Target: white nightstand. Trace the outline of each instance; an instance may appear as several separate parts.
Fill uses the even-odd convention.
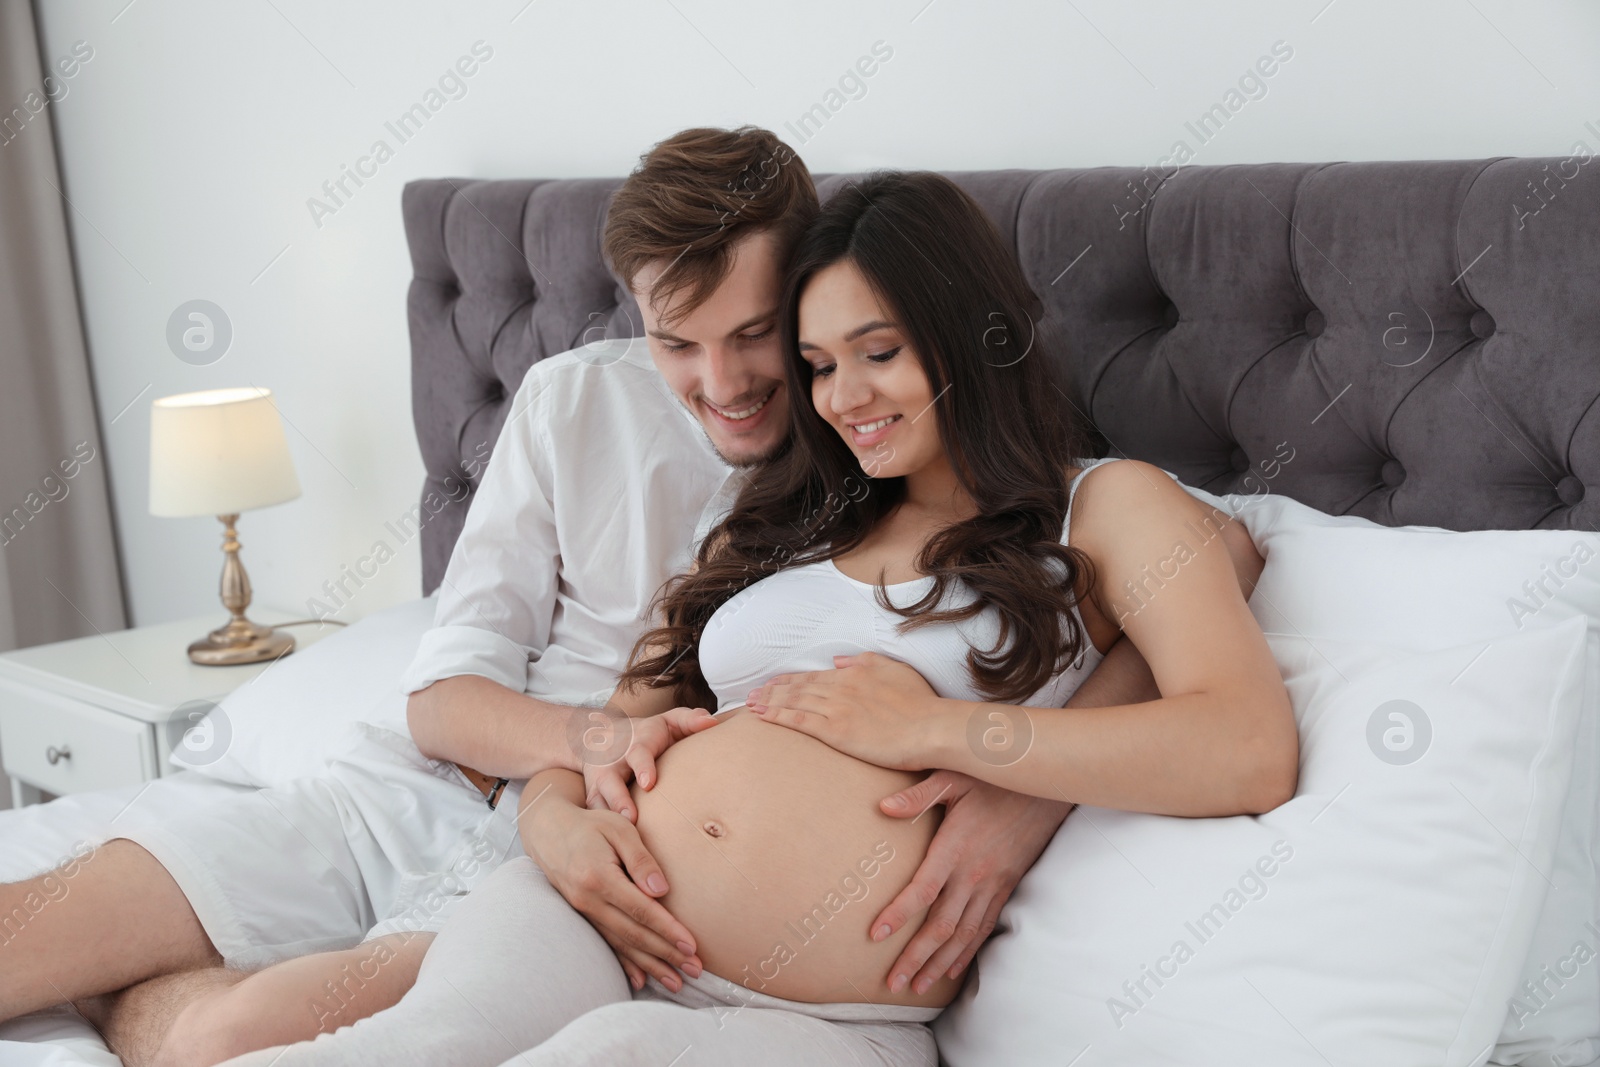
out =
[[[178,772],[167,761],[174,743],[192,723],[186,720],[200,701],[216,701],[270,667],[268,663],[227,667],[198,666],[189,660],[185,651],[190,641],[227,620],[220,610],[192,619],[86,637],[0,654],[0,758],[11,780],[14,806],[38,802],[40,790],[59,795],[133,784]],[[336,628],[310,625],[292,627],[297,649],[307,647]],[[276,626],[295,617],[291,613],[258,607],[250,612],[255,621]]]

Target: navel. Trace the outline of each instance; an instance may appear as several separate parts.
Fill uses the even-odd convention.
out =
[[[714,820],[707,820],[702,827],[703,832],[708,836],[712,838],[721,838],[725,836],[726,830],[721,822]]]

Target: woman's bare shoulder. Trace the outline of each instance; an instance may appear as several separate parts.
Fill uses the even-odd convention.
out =
[[[1153,464],[1138,459],[1123,459],[1098,465],[1083,475],[1078,483],[1072,506],[1069,542],[1082,547],[1117,539],[1138,528],[1200,520],[1213,510],[1185,490],[1171,474]]]
[[[1171,499],[1178,497],[1192,499],[1178,484],[1174,477],[1163,469],[1145,461],[1134,459],[1118,459],[1111,462],[1102,462],[1080,475],[1073,507],[1075,511],[1087,501],[1135,503],[1148,500]]]

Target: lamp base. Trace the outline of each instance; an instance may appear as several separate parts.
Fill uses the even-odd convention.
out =
[[[295,639],[291,634],[256,624],[241,616],[235,616],[228,623],[188,645],[188,656],[195,664],[217,666],[248,664],[276,659],[293,651],[295,647]]]

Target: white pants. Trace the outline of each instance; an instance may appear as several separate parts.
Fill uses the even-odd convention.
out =
[[[309,953],[347,948],[367,937],[410,930],[439,930],[452,907],[508,855],[523,855],[516,832],[517,791],[507,789],[495,811],[453,763],[425,759],[407,737],[370,724],[355,723],[322,775],[294,780],[285,786],[246,790],[174,814],[167,805],[132,804],[107,835],[133,840],[154,855],[178,884],[227,966],[251,970]]]
[[[395,1007],[311,1041],[257,1052],[227,1061],[226,1067],[351,1067],[376,1063],[392,1067],[552,1067],[578,1065],[614,1067],[766,1067],[935,1067],[938,1055],[927,1023],[938,1009],[866,1004],[803,1004],[759,994],[707,973],[674,994],[651,979],[643,991],[633,993],[610,947],[582,916],[569,906],[526,855],[503,864],[462,902],[426,953],[416,984]]]
[[[133,806],[145,809],[154,820],[180,818],[196,808],[229,802],[255,788],[216,781],[191,770],[143,784],[69,795],[50,802],[0,812],[0,882],[22,881],[51,870],[114,834]],[[0,1023],[0,1066],[23,1067],[121,1067],[121,1060],[108,1050],[96,1030],[71,1007],[64,1005]]]

